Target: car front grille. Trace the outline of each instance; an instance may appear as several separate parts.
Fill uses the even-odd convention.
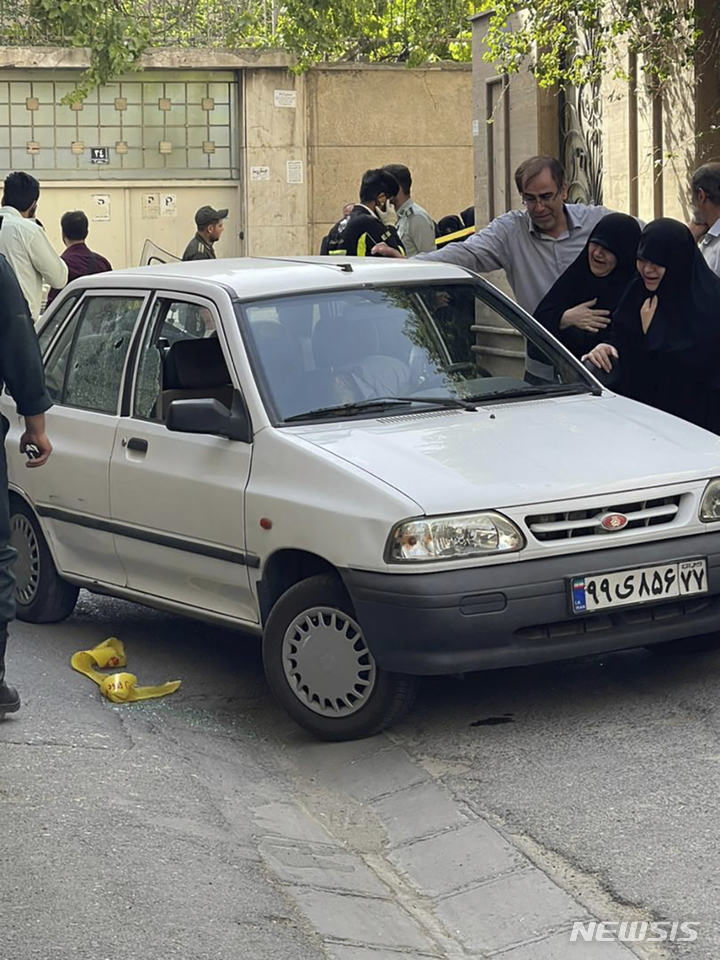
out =
[[[674,521],[679,511],[682,495],[678,495],[621,503],[609,503],[605,506],[592,508],[527,516],[525,520],[528,528],[537,541],[541,542],[573,539],[582,537],[603,536],[621,537],[625,532],[638,528],[668,525]],[[603,517],[617,513],[627,518],[627,524],[620,529],[605,529],[601,523]]]

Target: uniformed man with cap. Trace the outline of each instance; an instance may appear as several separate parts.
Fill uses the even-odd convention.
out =
[[[212,206],[207,205],[200,208],[195,215],[197,230],[196,235],[187,246],[182,257],[182,261],[192,261],[216,259],[214,245],[221,237],[224,227],[224,221],[228,215],[228,209],[215,210]]]

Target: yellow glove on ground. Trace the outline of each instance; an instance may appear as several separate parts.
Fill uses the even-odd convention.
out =
[[[100,673],[94,668],[123,667],[127,664],[123,642],[113,636],[90,650],[76,652],[71,659],[71,664],[74,669],[90,678],[99,685],[102,695],[113,702],[121,703],[161,697],[174,692],[179,688],[181,681],[173,681],[157,686],[137,687],[137,676],[126,672],[109,675]]]

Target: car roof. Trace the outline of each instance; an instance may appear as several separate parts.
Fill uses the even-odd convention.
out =
[[[463,268],[453,265],[421,260],[399,260],[395,258],[316,257],[277,258],[252,257],[157,264],[89,276],[77,281],[73,286],[94,287],[127,286],[130,279],[133,287],[147,283],[152,288],[181,287],[187,290],[188,280],[221,286],[242,300],[270,297],[328,289],[403,282],[467,280],[470,274]]]

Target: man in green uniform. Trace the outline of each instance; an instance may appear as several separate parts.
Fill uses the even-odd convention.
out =
[[[203,206],[195,213],[195,219],[197,231],[195,236],[186,247],[182,257],[182,261],[191,261],[216,259],[214,245],[221,237],[224,227],[224,221],[228,215],[228,209],[217,210],[210,206]]]
[[[414,256],[420,253],[435,251],[435,224],[425,209],[415,202],[411,195],[412,178],[409,168],[402,164],[388,164],[385,169],[399,182],[399,190],[392,202],[397,214],[397,222],[396,227],[407,256]]]

